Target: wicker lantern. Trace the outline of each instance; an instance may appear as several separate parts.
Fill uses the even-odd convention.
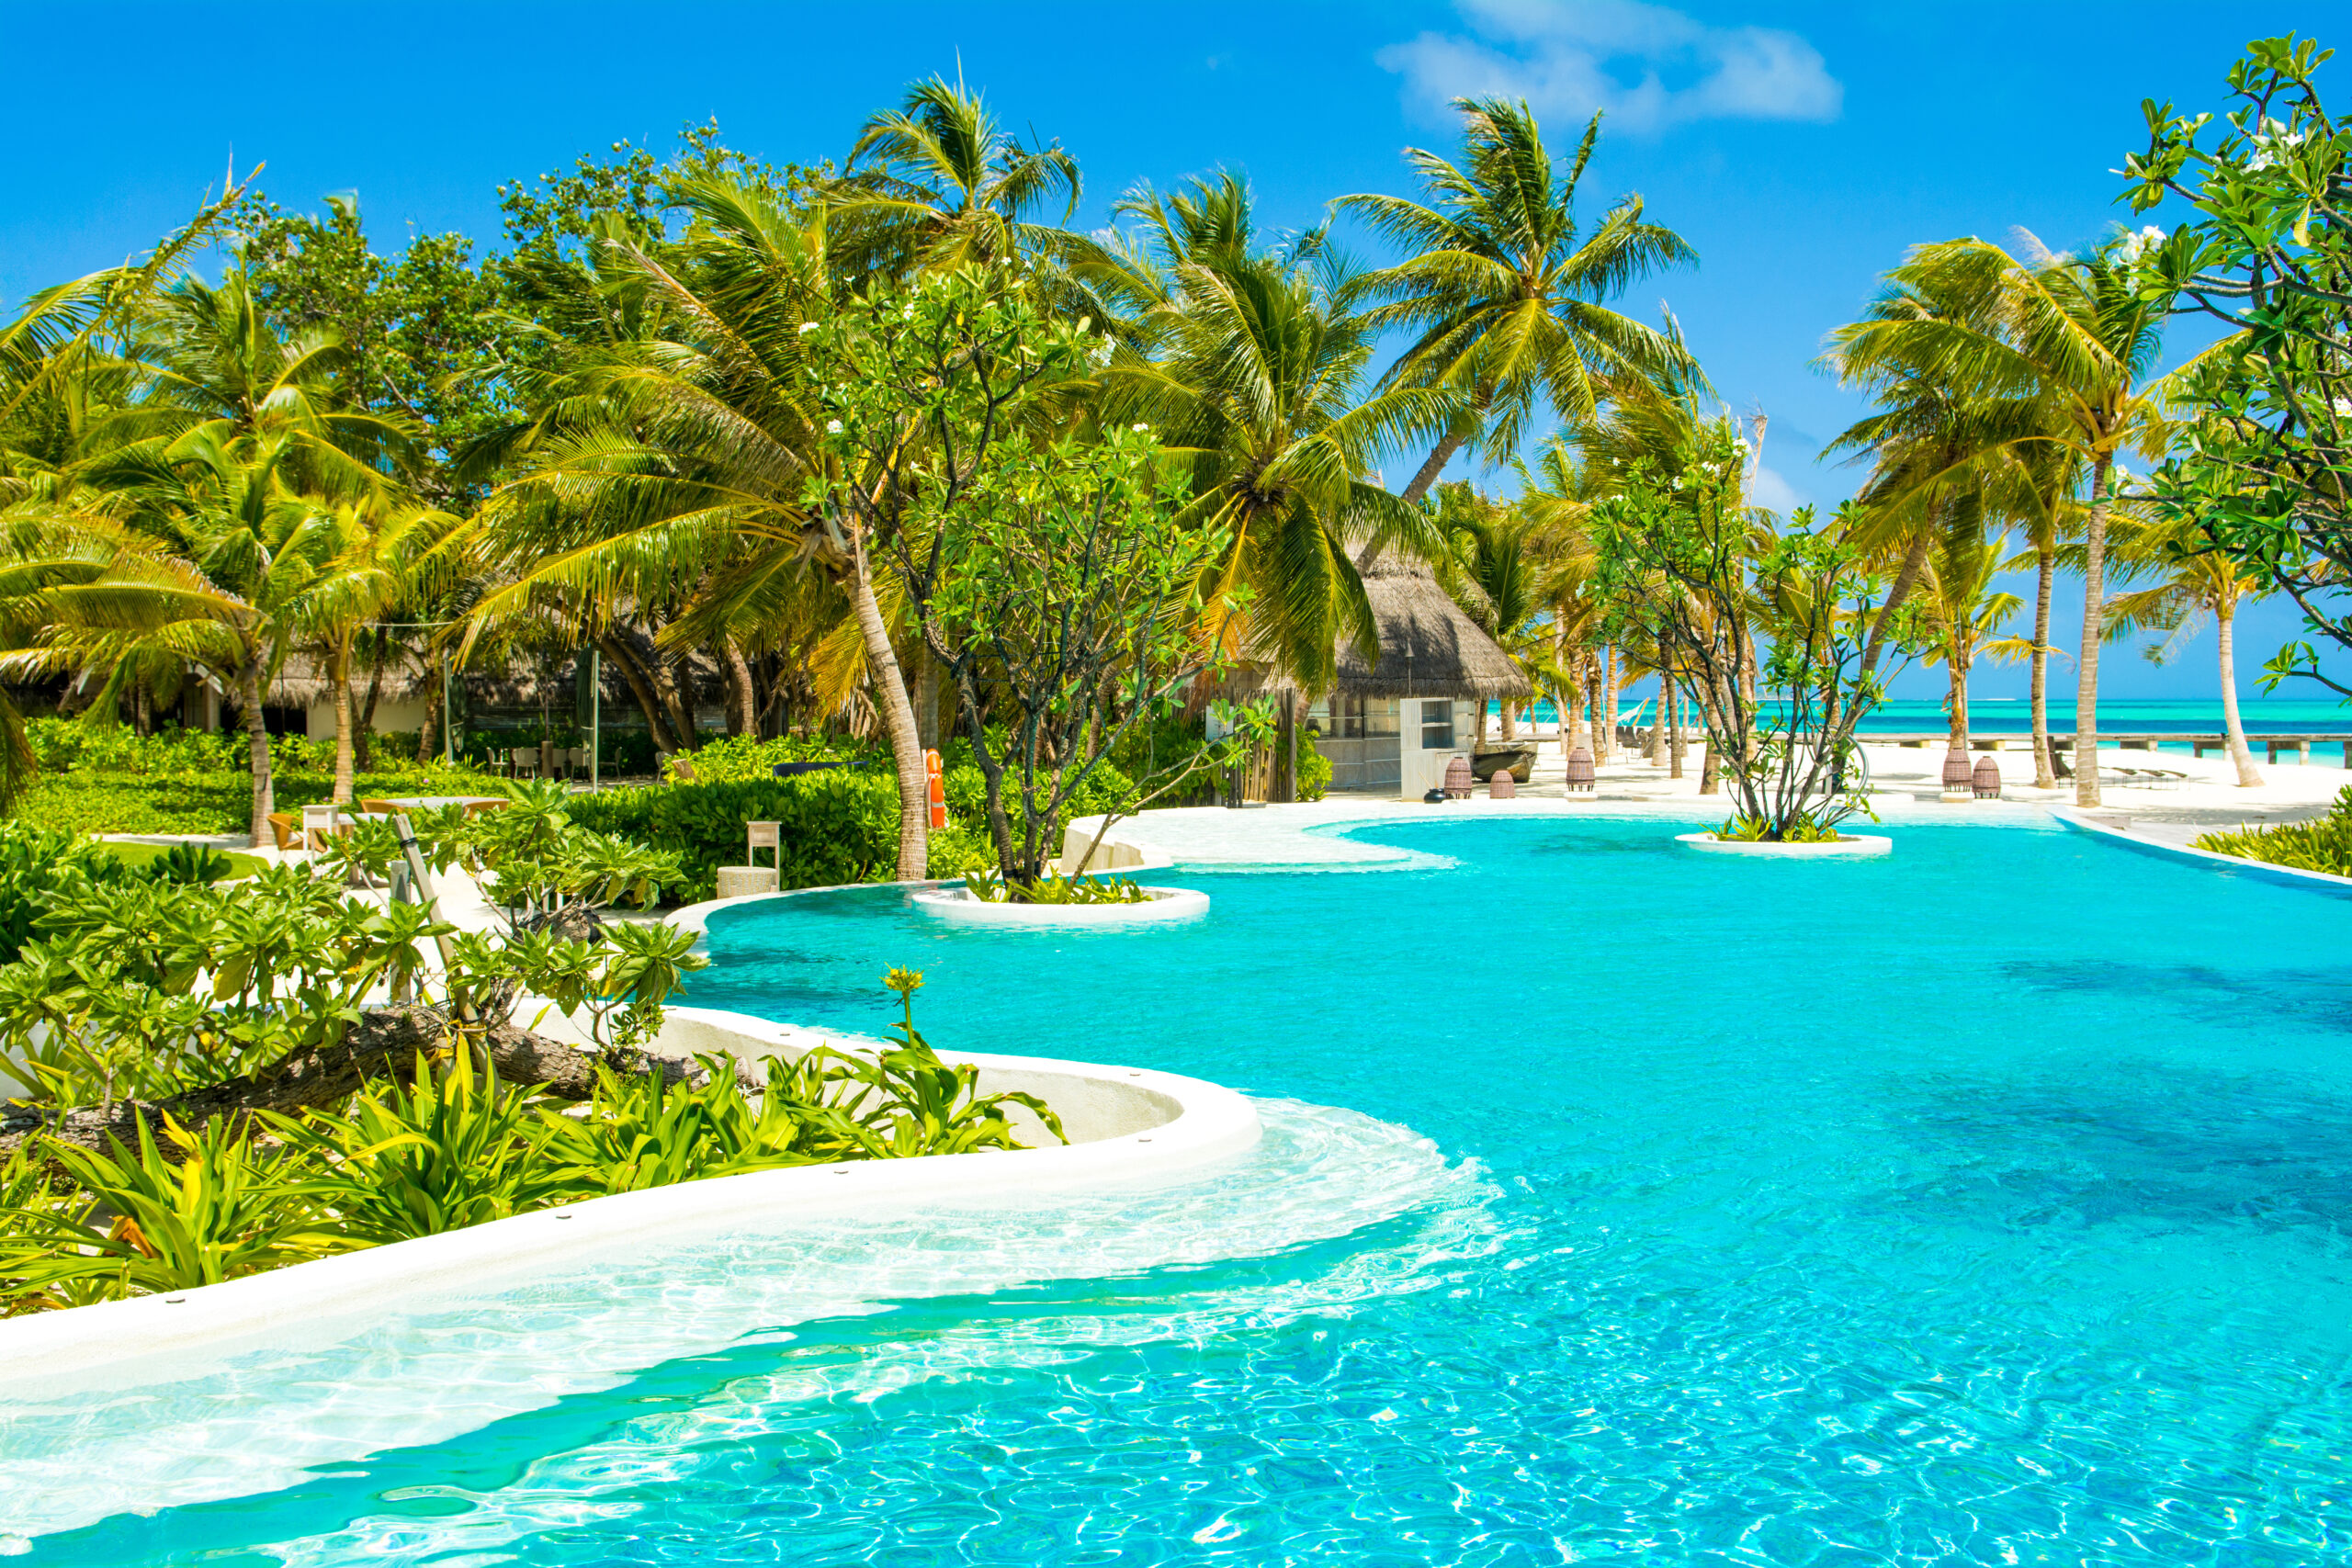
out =
[[[1471,764],[1467,757],[1456,754],[1448,763],[1445,771],[1444,793],[1449,799],[1467,799],[1472,792],[1474,781]]]
[[[1498,768],[1489,777],[1489,799],[1515,799],[1516,782],[1509,768]]]
[[[1955,746],[1949,750],[1943,763],[1941,775],[1942,788],[1946,793],[1967,793],[1972,787],[1973,772],[1968,754],[1964,748]]]
[[[1990,754],[1978,757],[1972,776],[1972,787],[1975,798],[1984,800],[1998,800],[2001,795],[2001,776],[1997,764]]]
[[[1595,788],[1596,771],[1593,754],[1588,747],[1579,744],[1570,753],[1566,761],[1566,788],[1570,793],[1590,792]]]

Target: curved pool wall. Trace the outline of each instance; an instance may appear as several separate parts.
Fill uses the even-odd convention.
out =
[[[1766,868],[1679,852],[1672,815],[1430,814],[1317,832],[1303,852],[1350,876],[1285,874],[1273,832],[1212,866],[1169,844],[1216,913],[1167,932],[1012,935],[938,931],[882,888],[755,904],[716,919],[695,1001],[759,1008],[836,1038],[876,1034],[897,1005],[875,981],[893,963],[926,969],[917,1023],[958,1045],[1142,1060],[1247,1089],[1263,1111],[1265,1141],[1193,1183],[942,1213],[918,1208],[616,1260],[470,1310],[399,1320],[327,1350],[252,1354],[219,1379],[0,1409],[0,1493],[36,1530],[33,1561],[96,1564],[228,1557],[306,1563],[704,1562],[790,1552],[808,1562],[1322,1561],[2302,1564],[2352,1558],[2336,1510],[2352,1430],[2341,1370],[2352,1357],[2352,906],[2059,830],[2044,816],[1890,812],[1892,859]]]
[[[1216,1084],[1153,1070],[998,1054],[951,1053],[950,1059],[978,1066],[978,1091],[1037,1094],[1060,1118],[1070,1145],[1060,1146],[1024,1106],[1008,1107],[1016,1133],[1034,1146],[1021,1151],[796,1167],[622,1193],[185,1291],[0,1321],[0,1386],[46,1399],[202,1375],[227,1359],[264,1345],[334,1343],[390,1314],[495,1292],[660,1244],[797,1225],[817,1217],[878,1206],[947,1206],[1183,1181],[1249,1151],[1261,1134],[1250,1101]],[[671,1010],[657,1047],[670,1055],[726,1055],[752,1066],[771,1055],[794,1059],[821,1043],[871,1050],[883,1045],[720,1010],[680,1006]]]

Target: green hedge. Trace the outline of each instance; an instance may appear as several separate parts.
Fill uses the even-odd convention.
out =
[[[245,831],[250,826],[252,781],[244,773],[162,776],[78,771],[62,774],[44,774],[9,813],[15,820],[78,833],[217,834]],[[358,773],[354,780],[356,796],[500,793],[500,781],[486,773],[435,768]],[[272,778],[277,810],[288,813],[332,797],[332,774],[286,773]]]
[[[715,897],[717,867],[746,863],[748,822],[771,819],[779,823],[781,886],[789,888],[890,880],[896,871],[899,814],[895,778],[888,773],[838,770],[786,779],[754,779],[609,790],[569,803],[566,812],[579,825],[679,854],[689,880],[688,900]],[[994,863],[980,836],[955,829],[930,837],[930,869],[933,876],[951,877]]]

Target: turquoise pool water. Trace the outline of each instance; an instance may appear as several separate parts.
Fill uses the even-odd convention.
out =
[[[820,1263],[843,1274],[834,1304],[808,1296],[810,1260],[750,1248],[528,1293],[504,1320],[413,1324],[345,1358],[259,1359],[232,1380],[238,1420],[207,1416],[195,1391],[0,1423],[0,1490],[119,1462],[112,1517],[28,1542],[31,1562],[989,1563],[2307,1564],[2351,1560],[2352,900],[2208,872],[2061,831],[1897,825],[1890,860],[1796,866],[1678,852],[1658,821],[1521,819],[1385,825],[1360,834],[1452,863],[1357,873],[1182,874],[1216,901],[1196,926],[1084,938],[936,929],[884,889],[780,900],[721,917],[693,1001],[870,1032],[887,1021],[884,966],[923,968],[919,1021],[940,1044],[1152,1063],[1268,1098],[1269,1148],[1202,1188],[924,1234],[827,1231]],[[542,1406],[406,1440],[402,1404],[559,1343],[596,1348],[607,1372],[541,1365]],[[135,1515],[205,1464],[204,1450],[252,1448],[252,1483]],[[280,1473],[319,1442],[324,1388],[356,1424],[340,1462]]]

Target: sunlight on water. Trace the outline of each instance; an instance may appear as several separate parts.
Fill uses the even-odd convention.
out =
[[[1170,873],[1216,901],[1191,927],[1089,937],[941,930],[885,889],[775,902],[723,917],[692,1000],[854,1032],[887,1022],[886,965],[922,967],[925,1032],[954,1046],[1151,1064],[1264,1096],[1271,1137],[1260,1156],[1194,1188],[955,1220],[818,1225],[784,1241],[684,1252],[440,1317],[403,1320],[360,1343],[81,1409],[12,1410],[0,1428],[0,1495],[37,1529],[107,1516],[30,1544],[37,1562],[991,1562],[2132,1564],[2275,1568],[2352,1560],[2352,902],[2133,854],[2078,834],[1902,825],[1885,862],[1760,865],[1676,852],[1664,822],[1433,818],[1358,832],[1409,858],[1353,874]]]

